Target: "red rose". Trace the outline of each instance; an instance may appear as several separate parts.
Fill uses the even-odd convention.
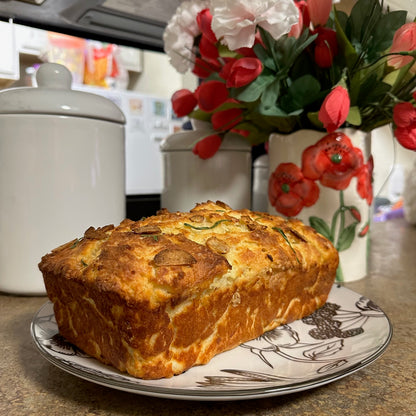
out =
[[[295,216],[301,211],[304,206],[311,206],[316,202],[319,197],[319,186],[313,181],[304,177],[299,167],[292,163],[281,163],[272,174],[269,180],[269,184],[268,193],[270,202],[278,212],[288,217]]]
[[[238,108],[231,108],[225,110],[219,111],[214,113],[211,118],[211,122],[214,129],[221,131],[229,130],[244,120],[242,114],[243,113],[242,109]]]
[[[344,134],[340,132],[327,134],[315,144],[305,149],[302,155],[302,171],[305,177],[314,180],[319,180],[322,185],[328,187],[338,190],[343,190],[348,187],[352,178],[356,175],[363,164],[363,156],[360,149],[353,147],[350,139]]]
[[[182,89],[177,91],[173,94],[171,99],[172,105],[173,110],[178,117],[182,117],[187,115],[195,108],[197,104],[197,100],[194,93],[187,89]]]
[[[211,80],[203,83],[197,88],[196,94],[198,102],[199,108],[204,111],[208,112],[212,112],[227,100],[229,93],[224,82]]]
[[[328,94],[323,103],[320,109],[318,117],[328,132],[333,132],[341,126],[345,121],[348,115],[350,107],[350,101],[348,91],[344,88],[340,86],[337,86]]]
[[[206,137],[201,140],[194,146],[193,151],[194,154],[199,156],[202,159],[207,159],[213,157],[218,150],[221,144],[222,140],[219,135],[214,134]]]
[[[261,73],[263,69],[262,62],[257,58],[249,57],[245,57],[235,61],[230,67],[226,82],[226,86],[229,88],[236,88],[244,86],[248,84],[257,78]]]

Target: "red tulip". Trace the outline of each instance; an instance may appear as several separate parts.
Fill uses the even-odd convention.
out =
[[[217,72],[220,70],[221,66],[217,60],[207,59],[196,57],[195,60],[194,67],[191,72],[199,78],[203,78],[204,79],[210,76],[213,72]]]
[[[414,51],[416,48],[416,22],[410,22],[405,24],[397,30],[394,36],[392,46],[390,50],[391,53],[397,52],[410,51]],[[406,56],[396,55],[389,58],[388,63],[392,66],[397,69],[402,67],[406,65],[411,62],[413,58],[410,56]],[[411,70],[414,74],[416,71],[416,65],[413,65]]]
[[[341,126],[345,121],[348,115],[350,107],[350,101],[348,91],[344,88],[340,86],[337,86],[328,94],[323,103],[320,109],[318,117],[328,132],[333,132]]]
[[[228,76],[226,82],[226,86],[229,88],[238,88],[244,86],[248,84],[258,77],[262,73],[263,67],[261,61],[257,58],[247,57],[236,60],[233,65],[230,67]]]
[[[173,110],[177,117],[182,117],[187,115],[195,108],[197,104],[197,100],[194,93],[187,89],[182,89],[177,91],[173,94],[171,99],[172,105]]]
[[[242,109],[238,108],[231,108],[225,110],[216,112],[212,115],[211,120],[212,125],[215,130],[222,131],[229,130],[244,120],[242,114],[243,113]]]
[[[211,80],[203,83],[199,86],[196,92],[199,108],[204,111],[208,112],[212,112],[227,100],[229,93],[224,82],[220,81]]]
[[[393,110],[393,120],[396,126],[401,127],[407,127],[411,124],[416,123],[416,108],[409,102],[405,102],[396,104]]]
[[[396,104],[393,110],[393,119],[395,126],[394,133],[396,138],[402,146],[408,149],[412,150],[416,150],[416,108],[411,103],[405,102]]]
[[[220,136],[216,134],[205,137],[201,141],[197,142],[193,149],[193,153],[198,156],[202,159],[208,159],[214,156],[218,150],[221,144],[222,140]]]
[[[197,18],[197,23],[202,34],[208,38],[211,43],[216,43],[217,39],[211,27],[212,17],[210,10],[207,8],[198,13]]]
[[[334,56],[336,56],[338,52],[338,45],[335,31],[331,29],[322,27],[318,27],[313,33],[319,34],[314,43],[315,44],[314,55],[315,61],[319,67],[324,68],[328,68],[332,66]]]
[[[219,67],[220,64],[217,62],[215,62],[219,56],[219,53],[215,43],[211,42],[205,35],[202,35],[199,44],[199,51],[202,57],[209,62],[214,61],[212,62],[213,66]]]
[[[310,18],[311,21],[314,26],[323,26],[327,23],[332,7],[332,0],[307,0],[307,5]]]

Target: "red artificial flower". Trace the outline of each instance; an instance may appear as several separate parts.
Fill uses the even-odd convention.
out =
[[[211,121],[212,125],[215,130],[222,131],[229,130],[235,126],[243,121],[243,110],[240,108],[232,108],[220,111],[219,111],[212,114]]]
[[[395,33],[390,51],[390,53],[408,51],[414,51],[416,48],[416,22],[409,22],[400,27]],[[413,57],[409,56],[396,55],[389,58],[388,63],[390,65],[397,69],[402,67],[412,62]],[[411,72],[416,73],[416,65],[412,65]]]
[[[314,180],[319,180],[322,185],[328,187],[338,190],[345,190],[349,185],[351,180],[357,173],[363,164],[363,156],[360,149],[353,147],[350,139],[344,134],[340,132],[327,134],[315,144],[305,149],[302,155],[302,171],[305,177]]]
[[[257,78],[261,73],[263,69],[263,66],[261,62],[258,58],[249,57],[245,57],[237,60],[233,63],[229,69],[228,76],[226,80],[226,84],[227,88],[238,88],[244,86],[248,84]]]
[[[371,205],[373,201],[373,190],[372,183],[374,163],[372,157],[370,157],[367,163],[360,168],[357,174],[357,191],[361,198],[366,200],[368,205]]]
[[[209,63],[210,63],[213,68],[218,68],[221,66],[220,65],[217,61],[219,54],[218,50],[215,44],[216,43],[211,42],[205,35],[202,35],[199,44],[199,51],[201,55],[202,58]]]
[[[308,207],[313,205],[319,199],[319,186],[313,181],[304,177],[299,167],[292,163],[281,163],[272,174],[269,180],[268,194],[270,203],[274,206],[277,211],[286,216],[290,217],[295,216],[301,211],[304,206]]]
[[[303,18],[302,7],[303,7],[307,10],[306,2],[304,1],[300,2],[302,1],[296,2],[295,0],[295,4],[299,10],[299,14],[298,23],[294,24],[291,28],[288,34],[289,37],[293,37],[298,38],[302,32],[304,28],[304,23]]]
[[[223,59],[225,63],[219,72],[219,75],[222,79],[227,80],[230,74],[231,68],[233,65],[237,60],[237,58],[223,58]]]
[[[396,104],[393,110],[393,120],[395,125],[394,134],[397,139],[402,146],[410,150],[416,150],[416,108],[411,103],[405,102]]]
[[[198,77],[204,79],[208,77],[214,72],[218,72],[221,68],[221,66],[218,61],[210,59],[209,60],[197,57],[195,59],[194,66],[192,70],[192,73]]]
[[[215,44],[217,42],[217,38],[212,30],[211,24],[212,20],[212,16],[210,10],[207,8],[199,12],[196,19],[197,21],[198,26],[202,34],[209,39],[210,42]]]
[[[314,42],[315,46],[314,51],[314,58],[317,65],[322,68],[328,68],[332,66],[334,56],[336,56],[338,52],[338,45],[335,31],[331,29],[323,27],[319,27],[311,33],[315,34],[319,34],[318,35]]]
[[[196,96],[198,101],[198,105],[200,109],[206,112],[212,112],[222,104],[228,99],[229,92],[224,82],[220,81],[211,80],[202,83],[197,89]]]
[[[183,117],[187,115],[195,108],[197,104],[197,100],[194,93],[187,89],[182,89],[177,91],[173,94],[171,98],[172,106],[173,110],[177,117]]]
[[[307,6],[311,22],[315,26],[313,27],[319,26],[323,26],[327,23],[330,13],[332,9],[332,0],[307,0]]]
[[[341,126],[345,121],[348,115],[350,107],[350,99],[347,90],[341,86],[337,86],[331,90],[331,91],[326,97],[319,111],[318,117],[328,132],[333,132]]]
[[[201,141],[197,142],[193,149],[193,153],[198,156],[202,159],[208,159],[214,156],[218,150],[221,144],[222,140],[220,136],[216,134],[205,137]]]

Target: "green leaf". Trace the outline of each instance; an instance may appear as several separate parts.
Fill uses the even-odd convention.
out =
[[[381,19],[382,9],[379,0],[358,0],[352,9],[347,23],[349,30],[350,38],[354,42],[365,44],[370,37],[369,35],[374,29],[374,25]]]
[[[356,222],[352,224],[343,229],[338,238],[338,241],[336,247],[338,251],[342,251],[348,249],[351,245],[354,240],[355,236],[355,231],[358,223]]]
[[[319,119],[319,112],[308,112],[307,115],[308,120],[312,123],[312,125],[318,129],[319,130],[324,129],[323,124]]]
[[[373,32],[373,36],[369,44],[369,59],[375,58],[385,51],[390,48],[395,33],[400,27],[406,23],[407,11],[394,11],[389,13],[382,16],[377,23],[374,31]]]
[[[263,73],[258,76],[252,83],[244,87],[238,88],[233,91],[233,97],[240,101],[247,102],[253,102],[260,98],[265,89],[275,80],[275,75],[263,69]]]
[[[331,234],[330,228],[326,222],[320,218],[318,217],[312,216],[310,217],[309,218],[309,222],[310,226],[316,230],[319,233],[325,237],[332,242],[333,242],[333,238]]]
[[[275,106],[280,94],[280,83],[278,80],[274,80],[269,86],[263,93],[261,96],[260,112],[262,113],[261,109],[265,109],[266,110]]]
[[[277,68],[273,58],[267,51],[260,43],[254,45],[253,50],[256,55],[258,59],[260,59],[265,67],[273,71],[277,71]]]
[[[351,106],[346,121],[351,124],[355,126],[360,126],[362,122],[360,111],[358,107],[359,106]]]
[[[345,32],[344,25],[343,27],[342,21],[346,21],[347,17],[345,13],[339,11],[335,11],[335,25],[338,44],[343,55],[348,68],[351,69],[358,58],[358,54],[348,38]]]
[[[304,75],[293,82],[290,86],[286,95],[282,99],[282,107],[289,113],[298,109],[303,109],[310,104],[317,100],[321,92],[321,86],[319,82],[316,78],[311,75]]]

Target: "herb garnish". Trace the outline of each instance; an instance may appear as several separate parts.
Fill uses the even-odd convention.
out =
[[[76,239],[70,247],[70,249],[72,249],[76,247],[83,239],[84,238],[78,238],[80,239]]]
[[[272,227],[272,229],[278,231],[282,236],[288,244],[290,247],[292,251],[295,255],[297,261],[300,265],[300,262],[297,256],[297,254],[289,240],[284,232],[281,228],[277,227]]]
[[[198,230],[207,230],[212,229],[218,225],[223,222],[228,222],[231,220],[224,219],[216,222],[211,226],[204,226],[198,227],[188,223],[184,223],[185,226]]]

